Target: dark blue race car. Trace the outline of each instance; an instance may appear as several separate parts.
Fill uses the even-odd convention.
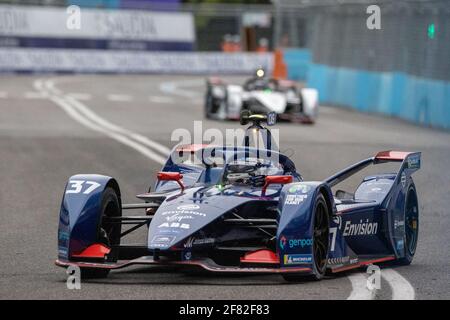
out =
[[[252,123],[246,132],[243,145],[231,147],[200,145],[180,145],[174,148],[171,155],[157,176],[155,191],[137,195],[143,202],[135,204],[122,204],[119,186],[115,178],[99,175],[74,175],[67,183],[61,207],[58,234],[58,266],[79,265],[83,277],[104,277],[112,270],[135,264],[200,268],[213,272],[230,273],[279,273],[288,281],[296,281],[306,276],[317,280],[323,278],[326,273],[334,273],[374,263],[389,261],[400,264],[411,264],[417,244],[419,215],[418,198],[411,174],[420,168],[421,154],[416,152],[384,151],[350,166],[323,181],[304,181],[294,164],[288,157],[276,151],[275,145],[270,142],[270,132],[262,123],[274,124],[273,115],[252,115],[247,112],[242,115],[241,124]],[[336,188],[356,177],[365,169],[381,167],[386,164],[396,164],[396,173],[372,174],[359,179],[355,191],[351,193]],[[148,228],[147,243],[140,245],[124,244],[124,237],[142,227]],[[269,137],[263,148],[252,146],[250,142],[255,134]],[[142,215],[124,215],[123,211],[140,210]]]

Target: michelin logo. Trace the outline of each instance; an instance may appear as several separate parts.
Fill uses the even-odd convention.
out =
[[[290,255],[284,255],[284,263],[285,265],[300,264],[311,264],[312,262],[312,255],[308,254],[292,254]]]

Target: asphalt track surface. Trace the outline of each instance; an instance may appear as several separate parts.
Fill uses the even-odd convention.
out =
[[[320,180],[355,161],[374,155],[377,151],[391,149],[422,151],[422,168],[414,176],[420,199],[420,224],[419,245],[412,265],[405,267],[385,266],[382,270],[381,289],[370,293],[365,287],[366,274],[362,269],[331,277],[319,282],[287,283],[278,275],[222,276],[199,273],[174,273],[167,269],[136,267],[112,272],[107,279],[83,281],[80,290],[67,290],[65,271],[53,265],[57,252],[56,235],[60,203],[66,179],[76,173],[99,173],[115,177],[121,186],[124,202],[135,202],[134,195],[145,191],[153,183],[166,149],[174,145],[170,138],[174,128],[193,130],[193,120],[203,120],[204,77],[171,76],[0,76],[0,299],[226,299],[345,299],[349,298],[372,299],[450,299],[450,265],[449,235],[450,225],[450,133],[417,126],[398,120],[380,116],[363,114],[343,109],[322,106],[318,122],[314,126],[285,123],[278,124],[282,149],[293,158],[299,170],[307,180]],[[229,122],[203,121],[203,128],[237,128],[239,123]],[[145,234],[137,234],[141,239],[145,242]]]

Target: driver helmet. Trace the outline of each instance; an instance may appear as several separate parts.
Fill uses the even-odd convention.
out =
[[[228,172],[227,177],[228,181],[232,183],[247,183],[249,179],[253,177],[257,177],[273,175],[284,175],[284,170],[280,164],[276,164],[268,160],[252,158],[246,158],[248,159],[237,160],[228,164],[227,169]]]

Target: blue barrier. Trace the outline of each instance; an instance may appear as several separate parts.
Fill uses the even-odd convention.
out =
[[[334,105],[347,106],[365,112],[381,113],[393,116],[424,125],[450,129],[450,82],[418,77],[399,72],[373,72],[362,70],[330,66],[312,63],[310,50],[305,49],[285,49],[284,58],[288,68],[288,77],[293,80],[306,80],[309,87],[318,89],[321,102]]]
[[[283,58],[287,66],[288,72],[288,78],[294,80],[305,80],[308,72],[308,67],[311,62],[311,54],[310,50],[306,49],[283,49]]]
[[[418,77],[398,72],[372,72],[361,70],[334,67],[316,64],[310,64],[306,78],[308,86],[318,89],[321,102],[351,107],[361,111],[381,113],[405,119],[419,124],[450,129],[450,82],[436,80]]]

